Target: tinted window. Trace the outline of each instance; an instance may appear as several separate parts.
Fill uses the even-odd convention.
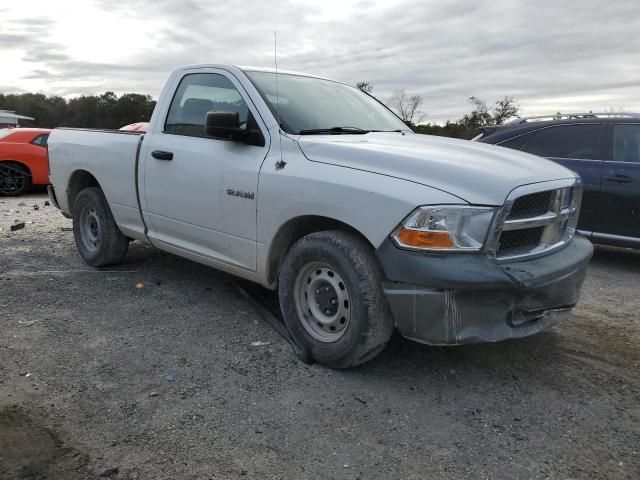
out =
[[[583,159],[595,159],[599,157],[598,146],[598,141],[600,130],[600,124],[588,125],[568,125],[545,128],[536,132],[524,148],[524,150],[530,153],[546,157],[570,158]]]
[[[248,107],[237,90],[227,77],[217,74],[192,74],[184,76],[171,103],[165,126],[165,133],[202,137],[206,137],[204,126],[207,112],[212,111],[238,112],[241,125],[247,121],[248,113]]]
[[[613,161],[634,162],[640,162],[640,125],[614,125],[613,150]]]
[[[48,138],[49,134],[44,134],[46,135],[40,135],[35,138],[31,143],[39,146],[46,147],[47,145]]]
[[[520,150],[527,141],[528,141],[532,134],[531,133],[525,134],[519,136],[497,144],[501,146],[513,149]]]

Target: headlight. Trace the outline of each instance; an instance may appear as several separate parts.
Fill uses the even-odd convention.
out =
[[[430,251],[477,251],[481,249],[484,243],[494,215],[497,209],[490,207],[456,206],[447,205],[443,206],[420,207],[410,214],[398,228],[393,232],[392,237],[398,246],[410,249]]]

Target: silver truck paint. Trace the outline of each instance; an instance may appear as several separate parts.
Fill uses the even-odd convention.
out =
[[[484,281],[476,272],[465,272],[465,261],[454,263],[459,284],[449,278],[450,285],[433,285],[440,277],[429,277],[429,263],[461,254],[426,254],[399,250],[389,239],[391,232],[417,207],[427,205],[475,205],[502,208],[510,192],[520,186],[563,180],[573,183],[576,174],[554,163],[516,151],[467,141],[419,135],[408,131],[371,133],[364,135],[295,135],[282,132],[272,111],[242,68],[223,65],[196,65],[175,69],[162,91],[146,134],[68,129],[55,129],[49,137],[50,182],[59,205],[64,214],[71,214],[77,179],[90,174],[102,188],[119,229],[127,236],[274,289],[286,228],[301,218],[324,218],[340,222],[359,232],[379,255],[399,255],[398,261],[411,270],[413,265],[421,265],[424,282],[390,277],[384,258],[380,260],[390,281],[385,286],[398,325],[406,336],[428,343],[462,343],[466,339],[449,331],[464,331],[462,309],[468,315],[474,301],[467,284]],[[266,141],[263,147],[241,145],[230,141],[165,134],[164,123],[173,96],[183,76],[194,73],[218,73],[230,80],[246,102]],[[565,309],[575,302],[591,250],[584,245],[573,269],[574,279]],[[415,335],[407,334],[406,323],[424,321],[440,323],[447,332],[444,337],[429,338],[430,328],[414,328]],[[497,282],[495,291],[508,291],[510,295],[526,296],[528,287],[514,281],[517,288]],[[497,259],[484,257],[474,268],[505,269]],[[154,150],[171,150],[175,156],[170,163],[151,158]],[[501,333],[473,336],[489,342],[519,335]],[[501,307],[530,304],[513,302],[500,306],[500,318],[516,314]],[[536,328],[529,326],[528,334],[549,326],[548,317]],[[559,306],[541,303],[539,308],[553,310],[554,319]],[[460,297],[467,298],[463,309],[457,302]],[[526,271],[528,261],[520,260],[519,265]],[[422,302],[424,310],[416,312],[414,307]],[[554,273],[548,270],[545,275],[554,281]],[[434,314],[443,308],[444,315]]]

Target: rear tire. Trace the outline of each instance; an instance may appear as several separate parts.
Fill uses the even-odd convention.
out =
[[[383,277],[380,265],[368,244],[355,235],[341,231],[324,231],[307,235],[294,244],[286,255],[279,274],[279,298],[285,322],[294,340],[308,349],[315,361],[333,368],[351,368],[372,359],[383,350],[390,338],[394,327],[391,313],[384,294],[382,283]]]
[[[127,253],[129,240],[122,233],[116,224],[104,194],[99,188],[91,187],[81,191],[76,198],[73,209],[73,230],[76,245],[81,256],[86,263],[94,267],[100,267],[120,263]]]
[[[26,192],[31,187],[31,177],[27,168],[20,164],[9,162],[0,162],[0,195],[9,196],[17,196]]]

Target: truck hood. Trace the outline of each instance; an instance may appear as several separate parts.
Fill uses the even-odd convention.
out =
[[[521,185],[560,179],[577,177],[572,171],[546,159],[507,148],[468,141],[419,134],[383,133],[372,132],[364,135],[313,135],[301,136],[298,142],[303,153],[309,160],[372,172],[418,183],[450,193],[471,204],[482,205],[502,205],[510,191]]]

